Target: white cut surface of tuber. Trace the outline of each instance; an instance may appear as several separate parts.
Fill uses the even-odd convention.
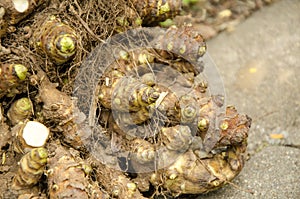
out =
[[[48,138],[50,133],[48,128],[43,124],[39,122],[35,121],[31,121],[27,122],[25,127],[24,127],[22,136],[25,141],[27,145],[34,147],[41,147],[44,145]]]
[[[16,10],[21,13],[25,12],[29,7],[29,0],[12,0],[13,3]]]

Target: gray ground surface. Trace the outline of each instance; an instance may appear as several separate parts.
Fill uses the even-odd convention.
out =
[[[232,104],[236,106],[239,112],[248,114],[254,120],[249,137],[249,152],[251,156],[244,169],[241,173],[233,182],[244,189],[251,189],[254,193],[253,195],[229,185],[217,191],[198,197],[208,199],[220,198],[265,199],[296,199],[300,197],[300,77],[300,0],[283,0],[263,8],[237,27],[233,33],[223,33],[214,39],[208,42],[208,51],[218,67],[225,84],[227,104]]]

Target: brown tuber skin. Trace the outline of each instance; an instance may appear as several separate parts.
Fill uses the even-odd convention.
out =
[[[118,170],[113,169],[108,166],[103,164],[97,160],[90,156],[89,160],[93,166],[94,164],[96,168],[96,173],[98,182],[104,187],[106,191],[111,194],[112,197],[122,199],[145,199],[139,191],[135,183],[125,176],[124,173]]]
[[[117,86],[114,90],[113,94],[112,109],[116,110],[125,111],[139,111],[142,107],[146,107],[149,105],[153,104],[159,96],[159,93],[155,91],[155,89],[134,79],[135,78],[123,78],[118,82]]]
[[[83,144],[81,134],[82,130],[74,120],[81,121],[85,119],[84,115],[82,116],[80,112],[76,107],[73,100],[67,94],[56,89],[56,85],[50,82],[46,76],[44,72],[39,72],[38,75],[40,77],[41,83],[39,89],[39,99],[43,104],[42,115],[46,121],[54,122],[55,126],[52,129],[52,131],[62,133],[64,137],[64,142],[68,144],[77,149],[83,149]]]
[[[119,51],[120,58],[116,60],[104,74],[100,87],[100,103],[107,113],[111,112],[112,117],[100,117],[100,122],[112,137],[106,149],[111,150],[114,157],[122,157],[126,159],[127,169],[134,172],[152,173],[151,178],[135,181],[143,185],[142,190],[148,190],[147,184],[149,180],[155,188],[163,187],[162,191],[177,196],[181,194],[196,194],[205,193],[218,188],[227,183],[237,176],[243,167],[245,158],[244,157],[251,120],[248,116],[239,114],[234,107],[227,107],[226,112],[221,114],[223,103],[223,97],[209,94],[209,85],[201,75],[203,65],[197,68],[187,62],[195,62],[206,53],[206,44],[201,35],[190,26],[186,26],[179,28],[172,27],[155,41],[157,48],[163,50],[139,51],[143,53]],[[154,118],[145,114],[139,116],[131,114],[142,110],[138,91],[144,90],[132,83],[140,82],[155,90],[160,96],[152,103],[144,107],[149,107],[153,104],[152,110]],[[165,64],[173,69],[175,77],[168,85],[166,79],[173,74],[166,69]],[[143,68],[143,60],[148,60],[148,66],[152,71]],[[148,126],[153,125],[149,119],[157,121],[154,131]],[[176,72],[183,76],[178,82]],[[200,74],[197,84],[193,83]],[[108,188],[114,193],[114,189]],[[111,186],[105,185],[106,189]],[[156,74],[161,75],[160,79]],[[163,123],[161,127],[159,122]]]
[[[41,194],[26,193],[24,194],[22,194],[18,196],[18,199],[47,199],[47,196],[45,194],[39,195]]]
[[[143,107],[139,110],[135,112],[131,112],[127,113],[128,112],[121,113],[117,113],[117,117],[118,123],[123,123],[128,125],[135,124],[140,124],[148,120],[151,116],[153,112],[153,106],[149,106],[147,107]]]
[[[120,77],[111,77],[113,78],[106,77],[102,85],[100,86],[99,101],[105,108],[111,108],[115,110],[124,112],[129,111],[133,111],[135,112],[154,103],[157,99],[159,97],[159,93],[153,88],[147,85],[142,83],[135,78],[119,76]]]
[[[107,198],[105,194],[96,186],[90,183],[90,181],[86,175],[85,171],[89,171],[84,168],[91,167],[83,162],[75,161],[79,159],[79,157],[75,160],[74,158],[67,149],[63,147],[59,144],[52,146],[56,148],[54,157],[50,158],[48,166],[49,168],[47,172],[48,178],[48,183],[49,195],[50,199],[62,199],[66,198],[87,199],[101,199]]]
[[[218,154],[211,158],[200,159],[197,155],[197,151],[190,150],[185,153],[178,158],[174,164],[162,171],[158,172],[160,174],[153,174],[151,178],[151,183],[155,185],[162,183],[167,190],[174,195],[183,194],[198,194],[207,192],[218,188],[230,181],[240,172],[244,164],[244,159],[242,155],[245,149],[244,146],[240,148],[231,148],[224,153]]]
[[[12,25],[16,24],[32,12],[39,6],[43,4],[48,2],[48,0],[18,0],[20,1],[14,0],[2,0],[0,4],[0,6],[4,8],[5,9],[5,13],[4,17],[10,25]]]
[[[46,149],[44,148],[34,148],[29,152],[24,155],[20,161],[20,166],[18,171],[16,175],[13,180],[13,184],[12,187],[17,190],[20,189],[32,187],[34,185],[38,183],[44,171],[45,166],[46,166],[48,154]]]
[[[25,123],[23,122],[18,123],[18,124],[11,128],[11,132],[14,138],[13,141],[13,149],[15,152],[23,154],[30,151],[33,147],[27,145],[25,141],[22,136],[22,133],[25,126]]]
[[[77,43],[78,37],[74,29],[67,24],[61,22],[58,18],[54,16],[50,16],[43,24],[37,24],[37,27],[34,33],[33,32],[32,42],[37,52],[42,55],[45,55],[50,58],[51,61],[57,65],[63,64],[74,58],[77,48]]]
[[[41,78],[41,83],[39,91],[40,100],[44,103],[42,112],[45,118],[45,119],[49,119],[57,124],[57,130],[63,133],[64,137],[64,142],[72,146],[77,149],[80,149],[83,145],[81,138],[77,131],[79,128],[80,129],[74,121],[75,120],[72,116],[72,111],[74,111],[74,106],[72,102],[71,98],[64,93],[57,90],[54,85],[48,80],[43,72],[41,72],[37,75]],[[130,181],[121,171],[119,172],[109,168],[96,160],[99,171],[102,171],[97,174],[98,180],[106,189],[108,192],[118,196],[120,198],[135,198],[136,195],[139,198],[143,198],[136,188],[135,189],[133,185]],[[66,162],[71,161],[66,156],[61,159],[62,162]]]
[[[12,97],[24,91],[24,82],[26,82],[28,73],[27,72],[27,67],[21,64],[13,64],[5,63],[7,64],[0,65],[0,98],[4,97],[5,96]]]
[[[155,0],[157,1],[141,0],[133,0],[129,1],[135,6],[135,8],[140,16],[144,25],[154,25],[159,23],[157,22],[163,21],[169,18],[173,18],[174,16],[178,15],[181,10],[181,0],[167,0],[161,1]]]
[[[177,70],[183,73],[192,72],[196,75],[201,72],[202,68],[198,69],[192,64],[188,63],[189,62],[194,63],[201,57],[206,53],[207,47],[204,39],[201,34],[197,31],[190,25],[186,25],[179,27],[173,26],[167,29],[165,33],[157,38],[157,42],[156,47],[158,49],[164,49],[160,53],[162,57],[166,58],[166,62],[172,63],[172,67],[177,68]],[[180,59],[183,61],[179,61],[173,58],[175,57]]]
[[[226,113],[224,118],[220,123],[219,128],[221,129],[221,133],[219,143],[218,141],[218,146],[225,146],[234,145],[232,146],[238,145],[247,139],[249,129],[251,125],[251,118],[250,118],[246,115],[242,115],[238,114],[237,110],[232,106],[228,107],[227,106]]]
[[[230,181],[239,174],[243,167],[245,159],[244,154],[246,149],[247,143],[246,141],[251,122],[251,119],[245,115],[238,114],[234,107],[226,107],[226,114],[220,116],[222,120],[228,122],[228,126],[224,125],[221,131],[221,136],[214,149],[205,156],[201,156],[204,152],[204,148],[192,147],[186,152],[180,155],[172,165],[159,171],[151,176],[151,183],[154,185],[162,184],[172,195],[187,194],[195,194],[204,193],[218,188]]]
[[[184,152],[189,148],[191,143],[192,143],[192,136],[190,128],[188,126],[178,125],[177,126],[161,128],[162,140],[168,150],[175,151]]]
[[[32,109],[33,111],[32,102],[27,98],[22,98],[17,100],[13,103],[8,111],[7,115],[10,120],[11,124],[14,125],[19,124],[17,123],[22,122],[24,121],[32,115]]]

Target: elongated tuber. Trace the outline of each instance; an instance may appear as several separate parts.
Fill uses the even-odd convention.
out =
[[[182,58],[192,63],[196,63],[198,59],[204,55],[207,49],[205,41],[201,34],[197,31],[196,31],[194,27],[190,25],[186,25],[181,27],[172,26],[166,30],[164,34],[157,38],[157,43],[155,48],[164,50],[160,52],[167,58],[169,62],[172,62],[172,56]],[[177,62],[173,62],[177,68],[181,68],[181,72],[187,71],[197,73],[202,71],[196,68],[194,64],[190,64],[185,62],[181,62],[175,61]]]
[[[61,199],[66,198],[73,198],[82,199],[95,198],[93,199],[100,198],[106,198],[104,193],[97,187],[90,184],[88,177],[86,177],[85,171],[87,171],[86,167],[91,167],[83,162],[77,162],[72,156],[67,149],[59,145],[55,145],[56,148],[54,157],[50,158],[49,163],[49,168],[47,172],[48,178],[48,183],[49,193],[50,199],[59,198]]]
[[[105,165],[100,162],[93,157],[89,157],[89,161],[96,167],[96,173],[97,179],[105,189],[106,190],[110,193],[112,197],[122,199],[132,199],[134,198],[145,199],[139,191],[136,184],[126,177],[123,172],[119,171],[109,167],[108,165]]]
[[[154,103],[159,96],[159,93],[153,88],[147,85],[142,83],[135,78],[127,77],[121,77],[123,78],[117,79],[113,82],[114,80],[107,79],[108,85],[104,82],[100,89],[99,98],[100,103],[107,108],[112,108],[119,111],[138,111],[142,108]]]
[[[200,159],[197,155],[197,151],[190,150],[185,153],[178,158],[175,163],[166,169],[160,174],[153,174],[151,178],[151,183],[156,184],[162,183],[165,188],[175,195],[188,193],[189,194],[194,194],[205,193],[212,190],[216,189],[227,183],[235,177],[241,170],[244,164],[244,160],[242,154],[245,148],[237,148],[233,147],[228,149],[224,153],[218,154],[211,158]]]
[[[13,185],[11,186],[15,189],[18,189],[27,188],[32,186],[38,183],[44,171],[45,166],[47,162],[47,160],[48,154],[46,149],[44,148],[34,148],[29,152],[24,155],[20,161],[20,166],[18,171],[16,175],[13,180]]]
[[[78,126],[81,122],[85,120],[85,116],[81,114],[81,113],[75,105],[77,103],[73,100],[67,94],[56,89],[56,85],[50,82],[44,72],[39,72],[38,75],[40,77],[41,83],[39,89],[39,99],[43,104],[42,114],[45,121],[52,121],[55,125],[51,129],[53,132],[60,133],[64,136],[64,142],[72,146],[77,149],[81,149],[84,147],[83,144],[82,139],[84,135],[83,129]]]

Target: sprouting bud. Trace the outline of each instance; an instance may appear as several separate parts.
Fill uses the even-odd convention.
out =
[[[229,125],[227,121],[223,121],[220,125],[220,129],[225,131],[226,129],[227,131],[228,125]]]
[[[120,192],[119,187],[117,187],[117,186],[113,188],[112,191],[112,196],[117,197],[118,197]]]
[[[27,121],[29,122],[22,123],[22,122],[17,125],[13,127],[12,132],[15,137],[13,144],[14,148],[15,151],[19,153],[24,153],[33,148],[40,147],[44,146],[49,137],[49,133],[50,133],[49,129],[44,125],[43,124],[36,121]]]
[[[28,70],[27,69],[24,65],[20,64],[16,64],[12,67],[14,67],[15,72],[17,76],[21,81],[25,80],[27,73]]]
[[[172,180],[176,179],[178,176],[179,175],[175,172],[174,172],[169,175],[169,179]]]
[[[209,125],[209,121],[207,119],[203,118],[201,118],[198,122],[198,129],[202,132],[204,132],[208,130]]]
[[[36,48],[38,52],[42,54],[46,54],[55,64],[62,64],[68,61],[74,57],[76,52],[77,46],[77,36],[75,30],[68,25],[62,22],[54,16],[52,16],[47,20],[38,28],[34,34],[34,43]]]
[[[129,53],[127,51],[121,50],[120,49],[119,54],[120,58],[124,60],[128,60],[129,58]]]
[[[154,61],[154,57],[148,53],[141,53],[139,54],[138,55],[138,63],[141,64],[145,64],[150,63]]]
[[[138,26],[142,25],[143,20],[139,17],[137,17],[134,22],[135,25]]]
[[[22,98],[17,100],[13,103],[8,111],[7,115],[10,120],[12,125],[15,125],[23,121],[32,115],[32,103],[29,98]]]
[[[137,187],[135,183],[129,182],[131,183],[127,183],[127,187],[129,191],[134,192],[136,191]]]
[[[83,170],[86,175],[89,175],[92,171],[93,170],[91,166],[89,164],[83,163],[82,162],[82,166],[81,164]]]
[[[48,153],[46,149],[44,148],[34,148],[29,152],[24,155],[20,161],[20,166],[18,171],[13,180],[13,185],[11,186],[15,189],[21,189],[30,187],[38,183],[38,182],[42,175],[44,171],[45,166],[47,162]]]
[[[132,50],[124,49],[118,49],[116,50],[116,54],[118,54],[118,59],[117,59],[108,67],[110,68],[118,71],[128,75],[128,74],[135,75],[138,73],[143,74],[151,72],[149,65],[150,65],[155,62],[156,55],[154,51],[150,49],[145,48],[145,49]],[[105,74],[109,74],[107,72],[109,72],[112,70],[107,70]]]
[[[172,180],[176,179],[177,175],[176,177],[176,174],[173,174],[168,177]]]
[[[20,64],[2,64],[0,70],[0,98],[6,95],[10,97],[13,96],[18,93],[22,90],[22,82],[26,79],[28,70],[24,65]]]
[[[117,17],[117,21],[118,25],[122,26],[126,26],[124,27],[129,26],[129,23],[127,19],[123,16],[121,17]]]

